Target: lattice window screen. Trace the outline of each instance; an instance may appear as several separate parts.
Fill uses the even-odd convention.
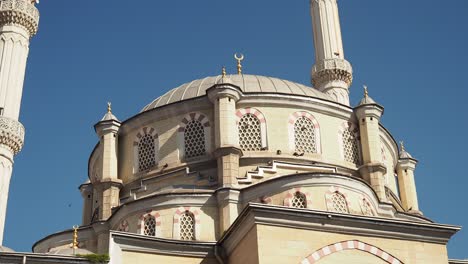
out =
[[[138,144],[138,161],[139,171],[146,171],[150,169],[155,166],[156,162],[155,157],[155,144],[153,136],[152,136],[148,134],[141,137],[141,138]]]
[[[192,158],[202,156],[204,156],[206,152],[205,145],[205,134],[203,125],[199,121],[193,120],[186,125],[184,134],[185,152],[185,158]]]
[[[149,236],[155,236],[156,232],[156,221],[154,216],[149,215],[144,218],[144,235]]]
[[[188,211],[185,212],[185,213],[181,215],[180,220],[180,238],[183,240],[195,240],[195,220],[193,214]]]
[[[358,165],[360,161],[359,155],[359,151],[358,142],[356,137],[353,132],[348,127],[343,133],[343,137],[344,159],[347,161],[355,164]]]
[[[345,213],[349,213],[349,211],[347,203],[345,197],[340,193],[336,192],[332,195],[331,199],[332,203],[332,209],[334,212]]]
[[[317,153],[317,145],[316,141],[315,128],[313,122],[309,118],[305,117],[300,117],[295,121],[294,126],[295,148],[296,152],[303,153]]]
[[[297,192],[292,199],[292,207],[299,208],[307,208],[307,203],[306,196],[303,194],[299,192]]]
[[[239,122],[238,126],[239,134],[239,143],[242,150],[247,151],[258,151],[262,150],[261,127],[260,120],[254,115],[249,113],[244,115],[243,115]]]

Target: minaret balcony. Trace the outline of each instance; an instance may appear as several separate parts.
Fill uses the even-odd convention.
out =
[[[352,76],[353,71],[351,64],[347,61],[343,59],[336,58],[334,59],[328,59],[319,61],[314,65],[312,69],[312,73],[313,83],[315,88],[321,87],[325,83],[333,81],[342,81],[346,83],[349,87],[351,85],[353,77]]]
[[[19,122],[13,119],[2,116],[0,116],[0,144],[9,149],[16,155],[22,148],[24,143],[25,130],[23,125]]]
[[[9,25],[19,25],[25,28],[29,33],[31,37],[36,34],[38,29],[39,17],[39,12],[35,5],[36,1],[26,0],[0,0],[0,26]]]

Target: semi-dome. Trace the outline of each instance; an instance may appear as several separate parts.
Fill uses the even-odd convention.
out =
[[[230,80],[229,83],[239,87],[243,93],[270,93],[287,94],[311,97],[319,98],[329,100],[333,100],[330,96],[319,91],[311,87],[291,81],[271,77],[256,75],[235,74],[225,76]],[[142,109],[142,112],[176,102],[198,97],[206,95],[206,90],[219,83],[223,76],[219,75],[191,81],[171,90],[154,100]]]

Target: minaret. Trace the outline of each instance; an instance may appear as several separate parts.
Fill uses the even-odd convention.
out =
[[[349,106],[349,88],[352,82],[352,68],[350,63],[344,59],[344,54],[337,1],[338,0],[310,0],[311,8],[312,21],[314,36],[315,54],[316,62],[312,69],[312,82],[315,88],[331,96],[335,101]]]
[[[9,187],[13,166],[13,157],[22,149],[25,134],[23,125],[18,121],[27,59],[29,50],[29,41],[31,37],[35,35],[38,29],[39,15],[39,11],[35,8],[36,1],[26,0],[0,0],[0,245],[2,245],[7,205]]]

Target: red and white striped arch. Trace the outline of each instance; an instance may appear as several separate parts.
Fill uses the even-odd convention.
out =
[[[267,132],[266,121],[265,117],[258,109],[254,108],[246,107],[248,108],[238,109],[236,112],[236,122],[237,126],[238,126],[241,119],[245,114],[251,114],[255,116],[256,116],[260,123],[262,149],[267,147]]]
[[[205,143],[205,150],[206,154],[211,153],[211,125],[210,121],[207,116],[201,113],[197,112],[193,112],[188,114],[183,118],[179,124],[177,140],[178,142],[179,155],[181,158],[185,158],[185,142],[184,137],[185,133],[185,129],[188,123],[192,121],[196,121],[201,123],[204,129]]]
[[[314,127],[314,132],[317,151],[317,153],[322,153],[321,146],[320,126],[319,124],[315,117],[311,114],[307,112],[303,111],[299,111],[294,113],[289,116],[288,124],[289,140],[289,148],[291,152],[295,152],[295,134],[294,127],[295,123],[299,118],[304,117],[308,119],[313,123]]]
[[[338,131],[338,144],[340,151],[341,156],[344,161],[345,157],[344,150],[343,137],[343,133],[348,129],[352,132],[354,136],[357,141],[358,149],[359,160],[362,161],[361,148],[359,133],[359,129],[354,123],[350,122],[344,122],[340,127]]]
[[[142,127],[138,132],[135,137],[133,144],[133,155],[134,159],[133,168],[133,172],[136,173],[140,171],[138,171],[139,161],[139,153],[138,146],[140,142],[140,141],[145,135],[149,135],[154,138],[155,155],[155,165],[157,165],[159,160],[159,155],[158,157],[159,149],[159,139],[158,134],[155,128],[149,127]]]
[[[298,193],[298,192],[304,195],[305,195],[306,198],[307,208],[310,209],[312,208],[312,196],[310,192],[305,191],[300,188],[293,188],[286,192],[285,199],[284,197],[283,204],[284,206],[291,207],[292,205],[292,201],[296,193]]]
[[[149,210],[140,216],[138,223],[137,233],[143,235],[144,233],[144,222],[145,218],[149,216],[153,216],[155,219],[156,226],[155,231],[155,236],[157,237],[161,237],[161,218],[160,214],[156,211],[152,210]]]
[[[197,208],[187,207],[181,207],[176,210],[176,211],[174,215],[173,226],[173,238],[176,239],[180,239],[180,219],[183,214],[187,211],[191,213],[193,215],[195,223],[195,240],[199,240],[200,239],[201,229],[201,225],[200,212]]]
[[[381,259],[387,263],[394,264],[403,264],[403,262],[394,256],[387,252],[379,248],[369,244],[356,240],[345,241],[336,243],[322,248],[316,251],[310,255],[300,262],[300,264],[312,264],[319,263],[320,260],[332,254],[346,250],[357,250],[365,252],[375,256]]]
[[[348,196],[347,192],[340,188],[339,187],[331,186],[325,194],[325,198],[328,211],[334,212],[333,211],[333,204],[332,197],[335,193],[339,193],[340,194],[345,198],[346,204],[348,208],[348,213],[352,212],[351,211],[351,202]]]

